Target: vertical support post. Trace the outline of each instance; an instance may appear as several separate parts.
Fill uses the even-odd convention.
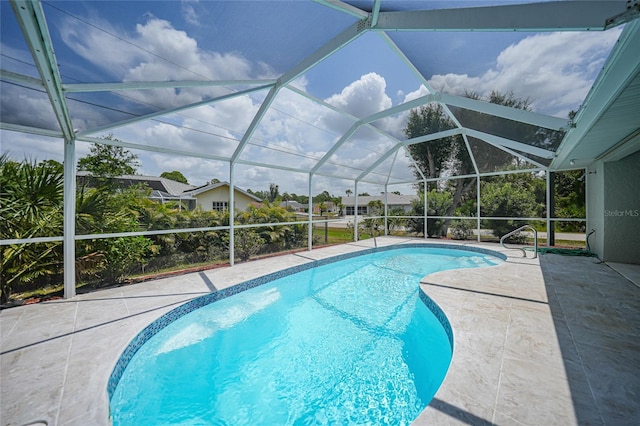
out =
[[[388,186],[389,185],[385,184],[384,191],[384,226],[385,234],[383,235],[387,236],[388,234]]]
[[[427,232],[428,232],[427,226],[428,212],[428,207],[427,192],[428,194],[427,187],[427,182],[425,178],[424,180],[423,190],[424,196],[424,221],[423,228],[424,238],[426,239],[428,236]]]
[[[476,211],[477,217],[477,242],[481,242],[481,218],[480,220],[481,210],[480,183],[480,175],[477,175],[476,180],[477,178],[477,213]]]
[[[233,266],[235,262],[235,208],[234,210],[235,196],[234,192],[235,184],[235,172],[234,168],[235,164],[232,162],[230,162],[230,174],[229,181],[230,179],[229,190],[229,204],[228,208],[229,218],[229,261],[231,266]]]
[[[355,194],[354,207],[354,241],[358,241],[358,208],[359,210],[358,201],[358,181],[355,181],[354,190]]]
[[[588,167],[583,169],[584,177],[583,175],[584,181],[585,207],[585,247],[590,253],[590,248],[588,242],[588,237],[590,233],[589,226],[590,223],[589,218],[590,217],[589,212],[590,203],[589,202],[590,197],[586,195],[589,194],[588,189],[589,183],[588,185],[589,179],[587,179],[588,173]]]
[[[546,226],[547,230],[547,247],[555,246],[555,222],[550,219],[555,216],[555,172],[547,171],[546,176],[547,177],[546,181],[547,185],[546,192],[546,216],[547,222]]]
[[[75,146],[75,140],[65,140],[64,147],[64,156],[63,171],[64,175],[63,196],[63,261],[64,293],[63,295],[65,299],[72,298],[76,295],[75,282],[76,273],[75,268],[75,240],[76,188]]]
[[[312,175],[310,172],[308,182],[308,250],[311,251],[313,243],[313,211],[312,188]]]

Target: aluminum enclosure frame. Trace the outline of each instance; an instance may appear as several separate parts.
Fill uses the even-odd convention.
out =
[[[106,238],[114,236],[151,235],[155,232],[108,234],[78,236],[75,232],[75,180],[76,140],[108,144],[147,151],[211,159],[229,163],[230,205],[233,205],[235,174],[236,165],[245,164],[307,174],[310,199],[308,249],[312,250],[312,184],[315,176],[342,177],[324,173],[320,169],[343,144],[362,127],[372,129],[392,143],[392,147],[353,180],[356,194],[356,213],[358,204],[357,188],[383,162],[403,150],[415,166],[406,146],[461,134],[473,164],[474,173],[468,177],[479,177],[512,172],[483,173],[479,170],[466,136],[479,139],[532,164],[549,175],[549,170],[557,170],[556,152],[464,127],[450,110],[449,105],[492,116],[568,133],[572,148],[584,134],[584,126],[575,131],[576,123],[559,118],[438,92],[428,85],[426,79],[389,37],[388,32],[405,31],[603,31],[614,25],[620,25],[637,18],[637,14],[629,14],[626,1],[592,1],[554,2],[456,9],[393,12],[382,10],[383,1],[375,0],[369,12],[338,0],[315,0],[319,4],[357,18],[358,20],[276,79],[116,83],[62,84],[51,37],[42,5],[38,0],[11,0],[12,6],[39,73],[40,80],[0,69],[0,77],[5,80],[44,88],[59,126],[58,131],[4,122],[0,123],[2,129],[64,139],[64,224],[62,237],[50,237],[0,241],[0,245],[35,243],[41,241],[64,241],[64,294],[66,298],[75,296],[75,241],[88,238]],[[427,95],[359,119],[295,87],[292,82],[308,70],[367,32],[377,33],[427,88]],[[157,117],[216,103],[235,97],[266,90],[268,93],[232,155],[228,157],[202,154],[139,144],[131,141],[104,141],[91,135]],[[242,160],[242,155],[250,139],[279,93],[284,87],[356,122],[309,170],[283,165],[264,164],[257,160]],[[251,86],[226,95],[77,132],[73,127],[66,97],[68,93],[78,93],[216,86],[237,87]],[[400,140],[370,124],[375,121],[431,103],[439,104],[455,125],[455,129],[409,140]],[[230,222],[230,264],[234,263],[234,229],[243,227]],[[523,154],[552,160],[551,166],[546,167]],[[478,190],[477,223],[480,227],[480,203]],[[547,227],[552,222],[547,198]],[[586,120],[596,115],[590,110],[583,114]],[[558,150],[563,156],[567,151],[563,142]],[[355,221],[355,238],[357,241],[357,215]],[[388,175],[384,190],[391,184]],[[425,229],[428,216],[425,205]],[[385,224],[388,214],[385,202]],[[422,183],[429,180],[422,176]],[[577,7],[582,13],[574,13]]]

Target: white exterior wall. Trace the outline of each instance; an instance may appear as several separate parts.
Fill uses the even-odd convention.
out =
[[[603,261],[640,264],[640,151],[618,161],[606,162],[598,162],[587,170],[588,174],[587,201],[588,233],[592,229],[597,230],[589,240],[592,251]]]
[[[592,230],[596,230],[588,239],[591,251],[597,254],[600,259],[603,259],[604,247],[604,196],[605,192],[604,181],[604,163],[600,161],[586,168],[586,208],[587,226],[586,230],[587,236]]]
[[[196,195],[195,196],[197,200],[197,207],[204,211],[211,211],[213,208],[213,202],[229,202],[229,186],[219,186],[221,187],[214,188]],[[236,190],[234,194],[234,210],[239,211],[245,211],[255,200]]]

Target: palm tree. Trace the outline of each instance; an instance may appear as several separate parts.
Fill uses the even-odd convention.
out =
[[[285,207],[288,211],[288,203],[291,199],[291,195],[286,192],[282,195],[283,202],[284,200],[285,202]]]
[[[353,192],[352,190],[348,188],[348,190],[347,188],[345,192],[348,198],[349,197],[350,197]]]
[[[1,239],[16,239],[62,235],[63,205],[63,172],[61,164],[53,161],[47,161],[37,164],[33,161],[14,162],[8,159],[7,155],[1,155],[0,160],[0,215],[3,219],[0,235]],[[23,244],[3,246],[0,263],[1,299],[3,303],[7,301],[11,293],[16,286],[47,276],[59,274],[61,270],[62,258],[62,245],[58,242],[51,243]]]

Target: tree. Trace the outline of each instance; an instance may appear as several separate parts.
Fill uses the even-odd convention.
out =
[[[353,191],[352,190],[348,188],[348,189],[345,190],[345,195],[346,193],[347,197],[350,197],[353,193]]]
[[[90,149],[90,154],[80,159],[77,165],[78,170],[90,172],[95,176],[102,177],[112,177],[135,174],[139,166],[138,156],[120,146],[94,143]],[[111,134],[102,139],[109,141],[120,142]]]
[[[328,202],[332,202],[334,197],[327,192],[326,190],[321,193],[313,197],[314,201],[315,202],[319,203],[324,202],[324,203]]]
[[[551,211],[553,217],[567,218],[586,217],[586,207],[585,203],[586,199],[585,193],[584,170],[574,170],[572,171],[557,172],[555,176],[555,211]],[[556,222],[556,226],[558,230],[568,232],[574,232],[580,230],[584,223],[576,222],[561,222]]]
[[[439,191],[432,189],[427,193],[428,207],[428,216],[444,216],[447,209],[452,204],[452,194],[447,191]],[[427,234],[429,237],[440,236],[446,236],[445,220],[431,217],[427,221]],[[418,199],[412,201],[412,206],[411,215],[414,216],[424,217],[424,193],[420,191]],[[407,227],[413,232],[420,234],[424,234],[424,219],[420,218],[407,219]]]
[[[160,177],[172,180],[178,182],[186,184],[188,184],[188,180],[187,179],[180,171],[174,170],[175,171],[168,172],[166,171],[161,174]]]
[[[279,187],[278,185],[274,183],[270,183],[268,196],[267,198],[270,203],[272,203],[278,198],[279,194]]]
[[[291,195],[287,192],[285,192],[282,196],[282,200],[285,201],[285,207],[288,211],[289,206],[288,203],[292,198]]]
[[[359,227],[373,238],[377,248],[377,243],[375,239],[383,230],[384,224],[384,219],[379,217],[383,212],[384,208],[384,204],[379,200],[372,200],[367,204],[368,208],[368,212],[367,217],[360,223]]]
[[[408,149],[419,170],[414,165],[414,174],[417,179],[438,177],[474,174],[475,168],[461,134],[432,141],[409,145]],[[547,143],[549,136],[545,130],[525,124],[513,122],[507,125],[505,119],[460,108],[450,107],[463,126],[481,129],[485,132],[537,145]],[[440,104],[431,104],[411,111],[404,133],[410,139],[451,129],[455,126]],[[452,201],[442,216],[452,216],[458,207],[474,194],[477,179],[475,178],[449,180],[442,190],[446,190],[452,194]],[[515,157],[499,149],[487,150],[475,149],[473,153],[478,169],[482,171],[504,169]],[[515,97],[513,93],[503,94],[494,90],[489,96],[488,102],[520,109],[529,110],[532,101]],[[437,224],[442,229],[436,230],[438,234],[445,235],[450,220],[444,220]],[[467,98],[480,99],[480,95],[473,93],[466,93]],[[422,182],[418,189],[423,192]]]
[[[544,180],[536,177],[529,173],[524,174],[510,174],[483,179],[481,183],[481,212],[483,216],[504,217],[530,217],[539,214],[540,202],[536,193],[538,188],[544,188]],[[520,224],[515,220],[504,220],[492,219],[486,221],[495,236],[500,237],[516,228]]]

